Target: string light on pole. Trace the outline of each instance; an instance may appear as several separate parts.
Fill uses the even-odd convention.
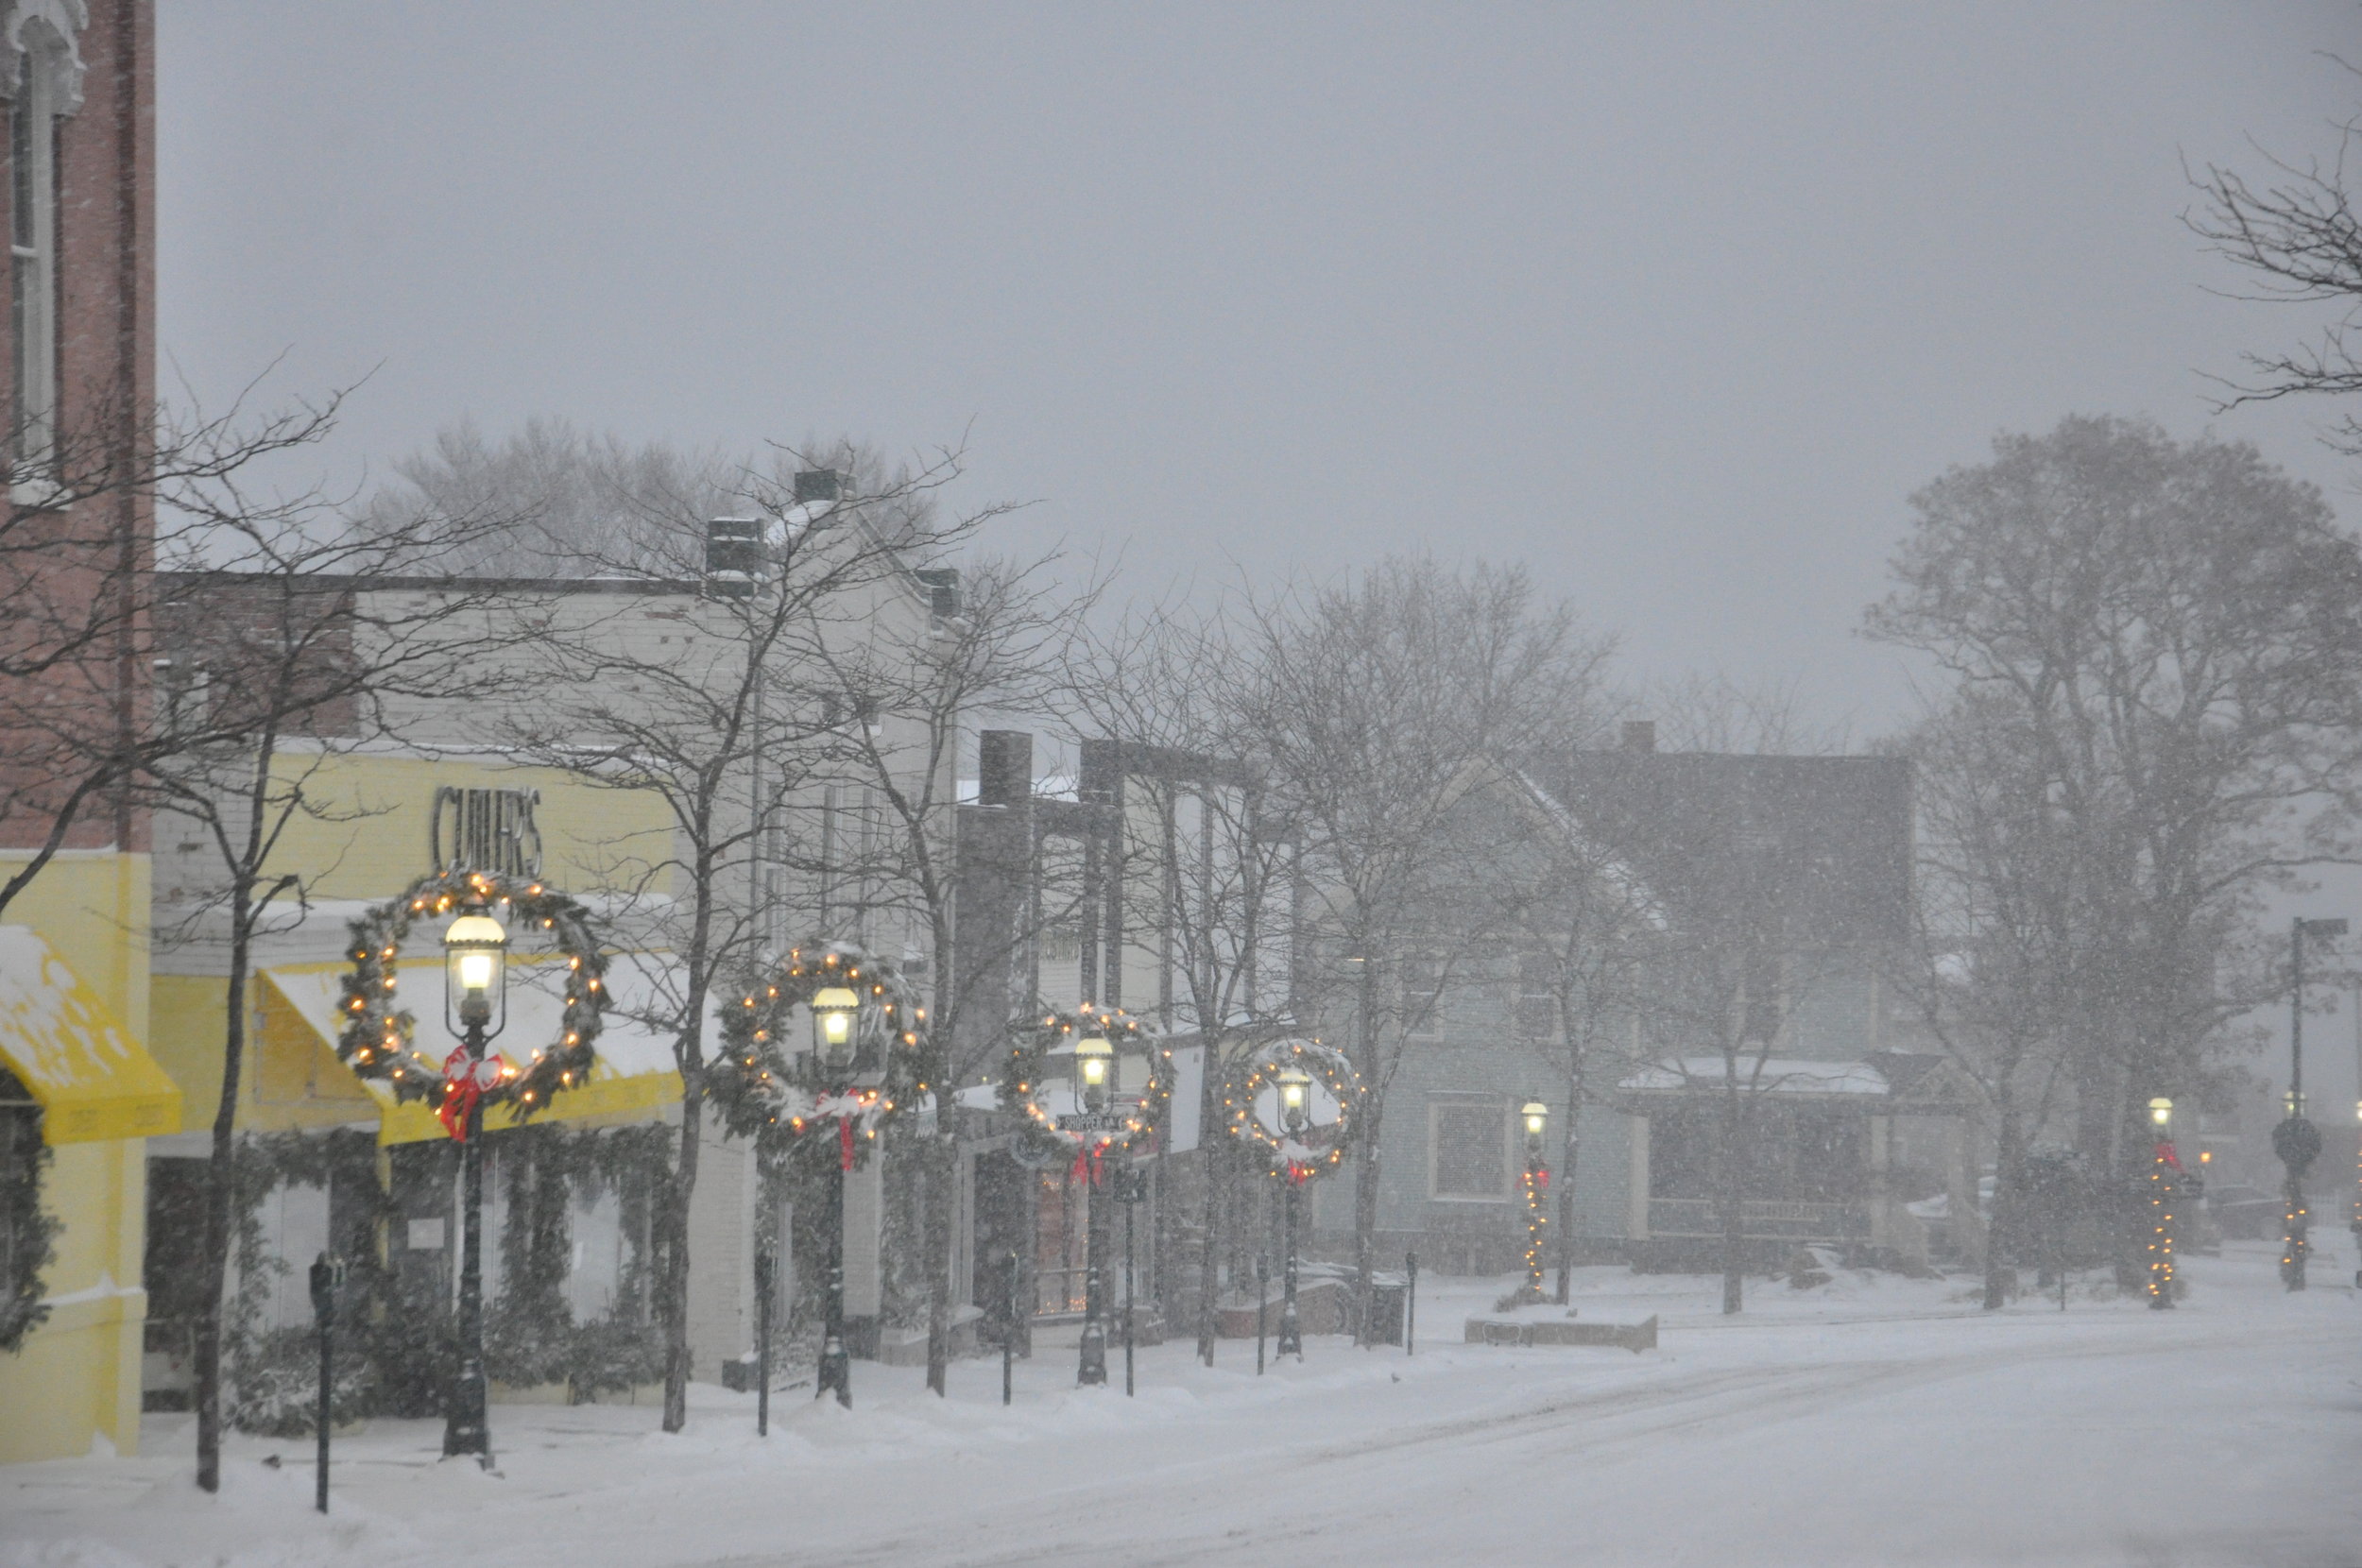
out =
[[[1549,1171],[1544,1157],[1544,1139],[1549,1115],[1548,1105],[1537,1099],[1529,1099],[1519,1111],[1524,1126],[1527,1159],[1522,1183],[1527,1236],[1524,1258],[1527,1279],[1520,1295],[1528,1302],[1541,1302],[1547,1218],[1543,1206],[1543,1195],[1549,1186]]]
[[[2174,1305],[2177,1287],[2175,1254],[2175,1208],[2181,1193],[2182,1173],[2171,1136],[2173,1101],[2160,1096],[2148,1101],[2155,1137],[2152,1158],[2147,1180],[2151,1230],[2148,1244],[2147,1293],[2151,1309],[2168,1309]]]

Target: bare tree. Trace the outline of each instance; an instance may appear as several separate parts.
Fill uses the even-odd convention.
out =
[[[29,854],[0,880],[0,914],[80,833],[129,843],[134,781],[144,763],[179,740],[146,724],[144,668],[157,508],[205,510],[213,491],[275,455],[314,444],[332,428],[342,400],[339,394],[316,404],[251,416],[240,401],[217,417],[108,406],[0,463],[9,486],[0,506],[0,735],[8,759],[0,767],[0,837]],[[99,809],[111,809],[111,823],[92,823]]]
[[[918,1145],[925,1162],[923,1239],[929,1297],[928,1384],[939,1395],[946,1391],[956,1237],[956,1126],[950,1100],[957,1087],[978,1081],[998,1058],[1005,1018],[985,1018],[983,1030],[967,1027],[976,1008],[1001,993],[981,978],[1012,954],[978,950],[989,939],[1005,947],[1030,939],[1037,920],[1021,921],[996,940],[970,931],[955,963],[956,912],[966,872],[951,829],[959,750],[966,728],[979,712],[1045,710],[1053,705],[1067,649],[1099,593],[1099,585],[1064,582],[1054,553],[1026,560],[984,559],[958,568],[917,567],[913,582],[930,600],[929,613],[901,622],[847,618],[838,599],[810,599],[796,636],[841,718],[822,771],[829,785],[859,791],[871,813],[861,838],[847,844],[829,832],[784,851],[801,872],[857,889],[858,918],[870,925],[899,924],[905,948],[925,958],[931,1035],[943,1054],[935,1134]],[[906,494],[891,524],[905,538],[925,520]],[[970,535],[1006,508],[995,507],[961,521],[960,532]],[[941,532],[928,525],[929,558],[940,557]]]
[[[1746,681],[1720,673],[1693,673],[1645,689],[1627,706],[1647,714],[1655,730],[1655,743],[1669,751],[1787,756],[1837,755],[1846,750],[1851,735],[1847,725],[1822,722],[1809,714],[1796,681]]]
[[[660,1015],[649,1020],[672,1033],[684,1099],[678,1148],[662,1211],[659,1308],[667,1341],[664,1429],[677,1432],[686,1423],[689,1208],[697,1177],[707,1077],[715,1059],[706,1013],[719,979],[753,968],[775,939],[765,869],[783,861],[773,841],[794,807],[863,756],[873,713],[846,702],[828,673],[856,633],[927,647],[923,634],[902,640],[881,630],[896,600],[910,602],[921,625],[930,620],[912,559],[953,549],[972,531],[972,522],[939,523],[923,538],[887,539],[867,520],[872,506],[888,501],[907,515],[912,496],[796,495],[796,475],[744,467],[728,471],[693,469],[682,485],[617,497],[630,511],[616,532],[624,553],[584,552],[590,575],[695,589],[657,611],[628,605],[606,616],[556,615],[536,645],[537,697],[507,722],[521,755],[572,769],[594,785],[654,793],[672,815],[671,849],[625,865],[625,889],[654,912],[679,966],[663,980]],[[933,490],[958,475],[958,455],[947,452],[907,487]],[[733,517],[714,521],[716,492]]]
[[[1255,687],[1241,642],[1223,613],[1188,616],[1159,607],[1133,616],[1092,640],[1069,675],[1069,700],[1085,741],[1087,776],[1095,752],[1121,798],[1108,802],[1122,823],[1112,877],[1123,895],[1122,926],[1155,962],[1163,1026],[1197,1042],[1203,1062],[1198,1112],[1203,1212],[1196,1332],[1200,1359],[1214,1362],[1224,1216],[1238,1210],[1237,1173],[1221,1117],[1226,1060],[1237,1044],[1294,1022],[1289,936],[1301,830],[1275,809],[1263,742],[1238,701]]]
[[[2183,220],[2211,250],[2248,273],[2254,292],[2233,297],[2276,303],[2328,305],[2335,315],[2312,344],[2284,351],[2246,354],[2251,381],[2232,384],[2217,409],[2301,395],[2350,397],[2362,392],[2362,217],[2357,214],[2349,184],[2348,157],[2362,147],[2362,114],[2336,125],[2336,147],[2326,162],[2315,157],[2294,162],[2263,153],[2267,181],[2258,187],[2237,171],[2211,164],[2189,178],[2202,198],[2202,208]],[[2341,413],[2325,436],[2333,449],[2362,456],[2362,414]]]
[[[227,963],[220,1097],[212,1133],[194,1360],[199,1487],[219,1489],[224,1291],[235,1221],[234,1136],[246,1048],[254,943],[266,929],[301,921],[307,887],[334,867],[293,862],[279,853],[287,829],[304,820],[348,820],[358,810],[333,784],[335,758],[396,737],[395,706],[479,695],[498,635],[486,629],[484,591],[393,595],[367,589],[414,569],[452,535],[449,520],[359,537],[317,494],[261,501],[226,475],[203,486],[181,486],[151,599],[162,700],[132,782],[145,802],[214,849],[212,873],[181,895],[162,941],[191,940],[201,925],[222,926]]]
[[[1558,1235],[1555,1298],[1562,1304],[1569,1299],[1576,1236],[1575,1194],[1579,1170],[1581,1113],[1597,1096],[1596,1074],[1632,1063],[1641,1018],[1650,1003],[1648,979],[1654,943],[1663,933],[1667,916],[1644,882],[1555,801],[1535,791],[1535,808],[1544,817],[1528,844],[1532,892],[1518,912],[1518,1030],[1539,1060],[1561,1076],[1565,1097],[1556,1201]]]
[[[1453,983],[1510,935],[1522,891],[1508,863],[1510,840],[1477,818],[1499,767],[1561,750],[1590,723],[1593,690],[1608,644],[1583,635],[1566,607],[1537,608],[1523,571],[1484,567],[1454,573],[1429,560],[1392,558],[1341,584],[1295,590],[1244,606],[1240,620],[1254,683],[1241,703],[1269,763],[1275,796],[1302,827],[1305,865],[1299,912],[1305,934],[1294,960],[1307,1010],[1343,1025],[1366,1091],[1355,1159],[1356,1317],[1365,1333],[1386,1098],[1405,1053]]]
[[[2001,436],[1990,464],[1953,470],[1913,498],[1919,519],[1891,563],[1892,592],[1866,615],[1868,635],[1926,654],[1982,724],[2005,724],[2012,748],[2011,811],[2044,803],[2045,853],[2065,858],[2080,879],[2077,978],[2059,1026],[2072,1034],[2080,1146],[2097,1167],[2126,1173],[2125,1151],[2141,1148],[2141,1101],[2198,1081],[2202,1053],[2227,1019],[2273,993],[2281,981],[2249,942],[2253,899],[2304,865],[2354,859],[2351,829],[2362,720],[2362,557],[2313,489],[2289,480],[2246,445],[2205,438],[2180,444],[2146,422],[2075,417],[2044,436]]]
[[[2008,1254],[2030,1241],[2028,1151],[2061,1082],[2087,958],[2081,947],[2090,924],[2073,823],[2052,796],[2030,733],[2011,704],[1964,693],[1915,727],[1904,744],[1916,764],[1918,832],[1916,928],[1891,976],[1930,1033],[1977,1085],[1992,1116],[1996,1157],[1991,1229],[1985,1249],[1983,1306],[1997,1310],[2008,1298]]]

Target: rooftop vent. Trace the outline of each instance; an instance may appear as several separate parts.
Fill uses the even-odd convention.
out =
[[[794,477],[794,503],[798,505],[812,504],[820,505],[834,503],[842,500],[845,476],[842,471],[830,469],[797,471]]]
[[[763,521],[758,518],[722,518],[708,521],[705,553],[705,573],[719,590],[743,592],[761,575],[764,566]]]

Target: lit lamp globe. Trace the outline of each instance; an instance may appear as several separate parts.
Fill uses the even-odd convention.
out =
[[[1530,1100],[1523,1105],[1520,1112],[1530,1148],[1537,1151],[1541,1147],[1549,1114],[1547,1105],[1539,1100]]]
[[[446,1007],[455,1032],[479,1028],[487,1037],[498,1033],[505,1021],[505,963],[508,935],[498,920],[486,912],[470,912],[454,920],[443,935],[447,970]]]
[[[1113,1046],[1103,1034],[1077,1039],[1073,1050],[1078,1092],[1085,1109],[1093,1114],[1104,1112],[1108,1105],[1115,1057]]]
[[[2148,1103],[2153,1123],[2162,1130],[2169,1126],[2174,1103],[2169,1098],[2156,1097]]]
[[[1300,1133],[1309,1126],[1311,1076],[1298,1065],[1292,1062],[1275,1072],[1273,1080],[1277,1091],[1280,1118],[1283,1126],[1289,1133]]]
[[[855,1022],[860,1001],[857,992],[847,986],[827,986],[814,991],[808,1007],[813,1019],[814,1049],[823,1065],[832,1071],[841,1071],[850,1066],[854,1056]]]

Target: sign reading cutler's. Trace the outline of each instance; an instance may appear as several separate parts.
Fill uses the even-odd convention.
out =
[[[506,790],[444,786],[436,791],[430,814],[430,864],[436,869],[466,868],[528,878],[540,876],[542,845],[534,816],[540,798],[539,790]]]

